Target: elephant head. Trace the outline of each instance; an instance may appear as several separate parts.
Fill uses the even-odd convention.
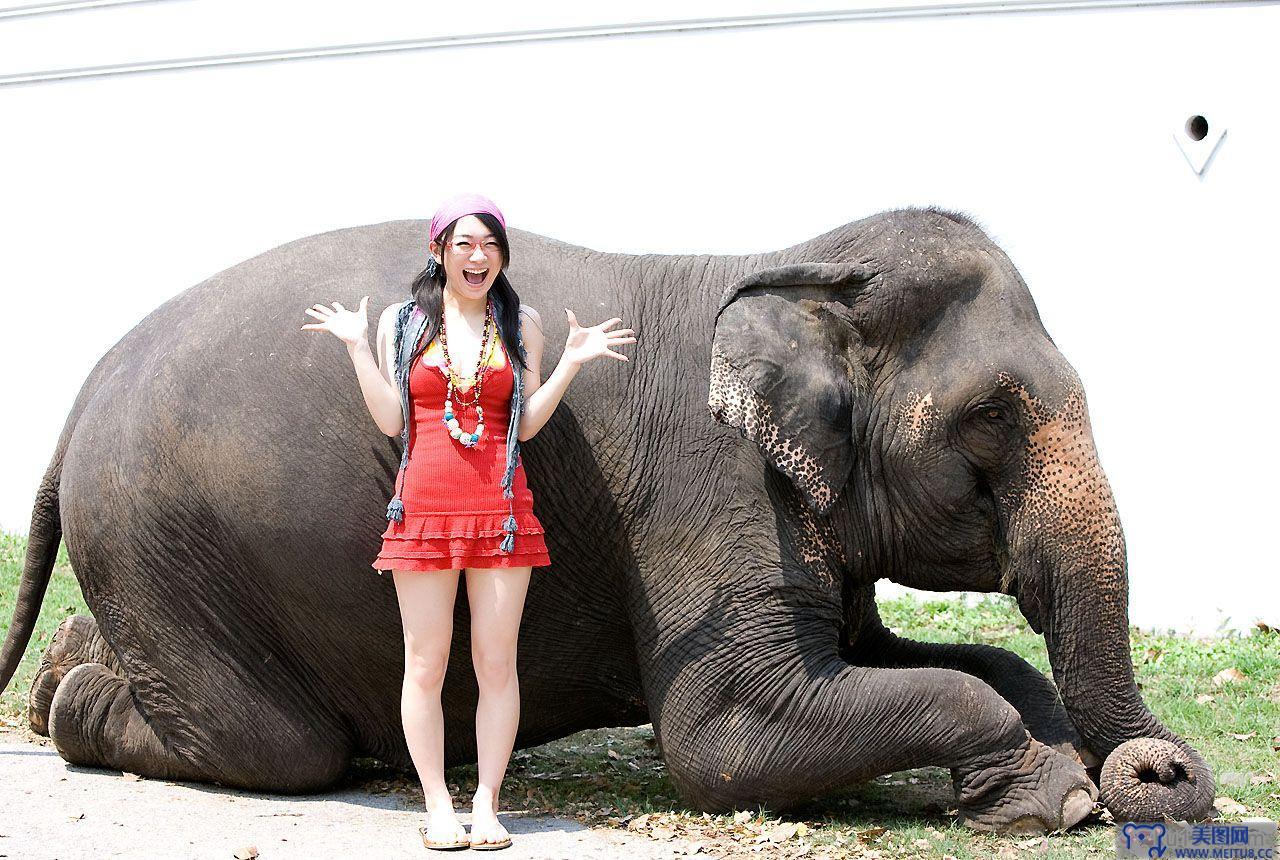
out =
[[[933,590],[998,591],[1014,595],[1032,628],[1044,635],[1056,684],[1086,751],[1107,761],[1100,774],[1101,795],[1118,819],[1203,818],[1213,809],[1214,777],[1200,755],[1147,710],[1134,681],[1129,645],[1125,540],[1114,499],[1097,457],[1081,380],[1044,330],[1031,295],[1009,258],[969,219],[936,210],[903,210],[849,225],[781,253],[794,261],[749,274],[726,291],[717,314],[712,350],[709,407],[717,420],[740,429],[790,481],[813,515],[825,517],[844,546],[845,576],[866,584],[885,577],[906,585]]]

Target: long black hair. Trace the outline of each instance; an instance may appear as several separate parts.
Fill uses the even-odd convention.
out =
[[[495,319],[500,337],[515,370],[522,370],[526,366],[525,357],[517,346],[520,302],[517,294],[507,278],[505,271],[510,264],[510,244],[504,227],[496,217],[488,213],[474,213],[476,217],[489,229],[500,246],[502,258],[502,267],[488,293],[494,302]],[[430,275],[426,268],[416,276],[411,286],[412,297],[426,317],[426,328],[422,339],[411,355],[410,366],[439,333],[442,320],[443,294],[446,278],[444,264],[438,264]],[[457,219],[446,227],[437,240],[441,250],[441,257],[445,258],[457,224]]]

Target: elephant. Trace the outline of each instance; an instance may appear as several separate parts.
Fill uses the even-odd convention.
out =
[[[1120,518],[1094,445],[1082,382],[1043,327],[1030,291],[1010,259],[971,217],[934,206],[878,212],[781,250],[737,256],[603,253],[513,229],[509,276],[525,302],[543,311],[550,367],[568,328],[558,308],[623,317],[640,335],[631,361],[581,374],[548,425],[521,449],[554,564],[534,571],[518,644],[521,710],[517,749],[594,727],[652,724],[668,772],[685,804],[713,813],[763,805],[781,811],[882,774],[922,766],[949,767],[961,820],[980,831],[1043,832],[1074,826],[1103,801],[1118,820],[1202,819],[1212,813],[1214,775],[1200,754],[1151,714],[1135,683],[1129,648],[1126,548]],[[412,769],[398,717],[403,647],[392,580],[371,570],[400,458],[400,441],[376,431],[343,350],[300,331],[301,310],[321,297],[371,294],[375,309],[401,300],[425,259],[425,221],[404,220],[337,230],[287,243],[192,286],[151,313],[103,356],[79,392],[37,495],[15,615],[0,656],[0,688],[8,684],[30,635],[61,539],[94,618],[69,618],[49,645],[30,695],[30,718],[69,763],[288,794],[331,787],[356,755]],[[881,623],[873,588],[882,579],[925,590],[1007,593],[1048,647],[1053,680],[1003,648],[908,641]],[[469,615],[463,590],[443,695],[448,766],[476,760],[471,722],[478,693],[468,658]]]

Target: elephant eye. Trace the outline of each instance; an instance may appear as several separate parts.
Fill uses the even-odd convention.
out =
[[[989,422],[1007,422],[1009,418],[1009,412],[1004,404],[991,401],[986,401],[976,405],[970,410],[969,415],[972,419]]]
[[[964,411],[956,429],[958,443],[984,463],[995,463],[1002,453],[1010,451],[1010,443],[1018,425],[1017,414],[1012,405],[996,400],[981,400]]]

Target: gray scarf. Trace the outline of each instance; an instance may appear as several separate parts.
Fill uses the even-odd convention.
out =
[[[395,359],[395,378],[400,393],[404,423],[401,435],[403,450],[396,483],[400,487],[408,459],[410,420],[409,367],[414,351],[425,331],[427,322],[426,316],[411,297],[397,311],[393,348]],[[504,524],[504,535],[499,548],[505,554],[512,552],[517,525],[513,511],[513,487],[514,474],[519,461],[518,427],[523,407],[523,391],[522,372],[515,362],[510,362],[514,380],[510,406],[510,418],[507,435],[506,466],[500,482],[504,498],[509,500],[509,515]],[[398,488],[387,508],[386,516],[387,520],[403,521],[404,509]],[[517,326],[517,349],[522,362],[526,358],[522,338]]]

